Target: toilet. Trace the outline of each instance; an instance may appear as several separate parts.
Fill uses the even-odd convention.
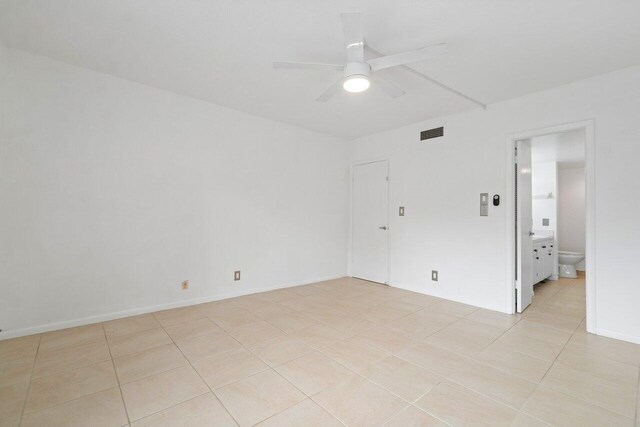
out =
[[[558,251],[559,263],[559,276],[565,278],[577,278],[576,264],[582,261],[585,257],[584,253],[573,252],[565,251]]]

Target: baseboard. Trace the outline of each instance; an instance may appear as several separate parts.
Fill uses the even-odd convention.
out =
[[[630,342],[636,344],[640,344],[640,337],[629,335],[619,333],[607,330],[600,328],[596,328],[595,332],[597,336],[598,335],[619,340],[624,341]]]
[[[287,288],[347,277],[343,274],[312,279],[301,282],[277,285],[279,286],[260,288],[255,288],[238,292],[202,297],[187,300],[137,308],[63,321],[12,330],[4,331],[0,334],[0,341],[8,339],[74,327],[87,325],[112,320],[169,309],[184,307],[209,302],[274,290]]]
[[[445,301],[449,301],[467,305],[472,306],[478,308],[494,311],[507,314],[514,314],[494,306],[479,305],[475,303],[471,303],[467,301],[460,299],[447,298],[440,296],[419,291],[413,288],[406,286],[391,283],[387,286],[391,287],[405,290],[432,297]]]

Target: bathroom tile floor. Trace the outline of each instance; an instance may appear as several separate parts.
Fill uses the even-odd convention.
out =
[[[355,279],[345,278],[95,324],[0,342],[0,426],[291,426],[447,426],[533,426],[556,425],[579,426],[638,426],[640,346],[585,333],[585,290],[583,277],[573,280],[550,281],[536,286],[534,301],[523,315],[508,315]]]

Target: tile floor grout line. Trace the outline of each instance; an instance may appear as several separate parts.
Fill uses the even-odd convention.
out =
[[[101,390],[97,391],[81,396],[70,399],[66,401],[57,403],[34,411],[28,412],[26,415],[34,414],[43,411],[48,410],[62,406],[88,397],[96,395],[117,387],[118,386],[114,386]],[[105,363],[106,361],[100,362]]]
[[[316,351],[344,368],[350,372],[354,375],[359,377],[376,385],[386,391],[392,394],[408,404],[408,406],[404,408],[400,411],[394,415],[394,417],[400,412],[401,412],[409,406],[411,406],[412,403],[401,397],[392,391],[368,378],[359,372],[349,367],[325,353],[320,349],[316,349]],[[307,394],[303,392],[308,398],[312,400],[337,419],[333,414],[332,414],[318,402],[313,399],[313,397],[336,385],[340,383],[343,383],[351,379],[345,379],[336,382],[325,388],[311,395],[307,395]],[[342,340],[339,340],[335,343],[344,341],[351,338],[356,337],[352,335]],[[388,353],[385,359],[389,357],[393,356],[393,354],[387,351],[384,353]],[[276,372],[282,376],[277,370]],[[337,420],[344,424],[341,420]],[[303,354],[300,358],[305,356]]]
[[[114,359],[111,350],[103,323],[102,328],[105,339],[107,346],[108,352],[109,350],[110,359],[114,372],[116,379],[121,400],[124,408],[128,423],[130,425],[132,421],[131,420],[127,406],[124,399],[122,388],[122,384],[120,383],[120,379],[117,371],[115,365]]]
[[[485,350],[494,343],[500,338],[506,334],[518,324],[525,320],[526,320],[523,314],[520,319],[511,326],[501,334],[488,345],[485,347],[478,353],[475,356]],[[566,344],[570,341],[571,337],[575,334],[575,332],[580,325],[584,318],[583,318],[574,331],[569,334],[571,334],[554,360],[549,367],[545,373],[545,375],[565,348]],[[528,321],[534,323],[543,327],[548,327],[561,332],[569,333],[569,332],[555,328],[552,326],[540,324],[535,322]],[[534,356],[529,356],[546,362],[548,360],[540,359]],[[477,361],[489,366],[493,366],[483,362]],[[544,374],[540,381],[541,382],[544,378]],[[509,372],[499,369],[504,372]],[[556,293],[558,292],[560,291],[556,291]],[[523,354],[527,353],[520,353]],[[513,350],[516,351],[518,350]],[[455,353],[458,354],[460,353]],[[475,360],[477,359],[472,359]]]
[[[551,427],[555,427],[554,425],[540,418],[525,412],[522,410],[521,409],[518,413],[534,419],[542,423],[547,426]]]
[[[493,365],[487,362],[473,358],[470,359],[480,364],[497,370],[517,378],[523,380],[536,384],[536,385],[540,383],[539,381],[528,378],[516,373],[511,372],[506,370],[499,366]],[[542,359],[536,359],[540,361],[549,362]],[[527,355],[523,353],[519,353],[519,354]],[[531,356],[529,357],[536,358]]]
[[[638,423],[640,426],[640,370],[639,368],[638,379],[636,385],[636,404],[635,417],[634,422]]]
[[[229,385],[234,384],[243,380],[254,376],[269,370],[272,370],[281,376],[274,368],[256,354],[247,346],[241,342],[218,324],[212,319],[205,315],[204,317],[208,319],[221,329],[221,331],[225,334],[230,338],[236,341],[244,350],[249,352],[263,362],[267,368],[259,372],[254,373],[242,379],[235,381],[231,382],[220,387],[216,388],[216,390],[220,388],[225,387]],[[215,392],[201,376],[197,370],[192,363],[182,351],[174,340],[171,336],[169,336],[173,343],[178,349],[189,364],[200,377],[210,390],[215,397]],[[219,354],[228,353],[234,350],[227,350]],[[203,358],[198,360],[198,361],[206,359],[207,357]],[[286,335],[290,335],[285,332],[280,329]],[[282,378],[288,382],[290,382],[286,378]],[[305,396],[307,395],[300,390]],[[271,325],[278,329],[275,325]],[[221,401],[220,403],[224,406],[224,405]],[[275,340],[280,337],[276,337]],[[267,340],[263,342],[271,341]],[[303,355],[299,357],[305,357]],[[182,323],[187,323],[185,322],[179,322]],[[242,309],[248,311],[250,310]],[[266,322],[263,318],[262,320]],[[206,333],[202,335],[207,335]],[[238,308],[243,308],[239,307],[235,307]],[[296,389],[295,385],[293,385]],[[260,316],[255,315],[258,317]],[[212,356],[207,356],[210,357]],[[283,362],[286,363],[288,362]],[[217,400],[217,395],[216,398]]]
[[[558,389],[552,386],[547,386],[555,391],[590,405],[595,406],[608,412],[613,413],[627,419],[631,419],[627,416],[615,410],[605,407],[598,403],[594,403],[584,399],[580,397],[575,396],[572,394],[563,390]],[[566,345],[570,342],[571,338],[570,338],[565,345],[552,365],[549,369],[550,370],[557,361],[558,358],[562,353],[566,347]],[[638,406],[636,402],[635,416],[637,417]],[[578,327],[571,336],[572,337],[578,333]],[[604,358],[611,361],[615,361],[616,360],[603,357]],[[636,400],[638,396],[638,391],[636,391]],[[639,374],[639,382],[640,380],[640,372]],[[561,361],[557,363],[562,363]]]
[[[425,342],[430,345],[449,351],[455,354],[487,366],[494,367],[490,365],[481,361],[478,361],[469,356],[457,352],[426,341],[427,338],[458,322],[463,319],[479,310],[477,309],[459,318],[437,330],[432,332],[424,337],[413,341],[411,345],[406,348],[408,348],[418,342]],[[447,379],[447,377],[434,372],[428,369],[403,358],[397,354],[381,348],[373,344],[366,343],[376,348],[389,354],[387,357],[394,356],[401,359],[410,364],[419,368],[425,369],[431,373]],[[520,319],[511,326],[485,347],[483,349],[485,349],[521,321],[523,319]],[[424,307],[423,309],[413,312],[392,321],[394,321],[399,319],[424,310],[429,307]],[[319,350],[324,355],[330,358],[340,364],[341,362],[335,360],[330,356]],[[501,369],[493,367],[507,374],[514,375]],[[340,341],[355,337],[360,337],[357,335],[353,335]],[[341,364],[344,368],[351,369],[346,366]],[[485,324],[476,321],[476,323]],[[490,327],[494,325],[486,325]],[[379,324],[378,326],[383,326]],[[530,380],[526,380],[531,382]]]
[[[410,406],[414,407],[420,411],[425,413],[451,427],[455,427],[454,425],[446,421],[438,416],[427,411],[425,409],[421,408],[414,403],[410,405]],[[429,393],[425,393],[422,397]]]
[[[238,426],[240,426],[240,424],[229,410],[224,404],[218,397],[208,383],[204,379],[189,359],[180,348],[176,343],[174,339],[167,332],[164,326],[161,326],[165,332],[169,337],[174,345],[180,352],[187,362],[191,368],[198,376],[205,385],[209,390],[209,391],[214,397],[222,406],[225,410]],[[202,394],[192,398],[163,409],[159,412],[169,409],[203,395]],[[210,320],[219,327],[212,319],[208,319]],[[229,336],[231,336],[225,332],[227,331],[222,331]],[[236,338],[230,337],[234,340]],[[154,414],[149,414],[150,416]]]
[[[418,409],[443,422],[448,425],[452,425],[423,409],[415,405],[416,402],[428,394],[440,384],[445,381],[447,381],[447,377],[435,373],[427,368],[415,364],[402,358],[402,360],[412,365],[425,370],[443,379],[443,380],[434,385],[431,389],[421,394],[412,402],[405,399],[381,384],[380,384],[358,372],[353,370],[342,364],[339,361],[332,359],[337,363],[351,371],[356,375],[382,388],[395,396],[408,403],[408,406],[404,408],[393,416],[390,420],[386,421],[384,425],[388,424],[391,420],[401,412],[405,410],[410,406],[414,406]],[[400,357],[394,354],[390,354],[388,357]],[[379,363],[379,361],[371,364],[372,365]],[[331,358],[330,356],[326,355],[324,356]],[[319,394],[319,392],[313,395]],[[344,380],[339,382],[344,382]]]
[[[558,359],[562,353],[566,348],[568,344],[578,328],[582,321],[582,319],[580,323],[576,328],[569,338],[565,342],[553,361],[549,366],[542,378],[541,378],[533,392],[524,402],[522,408],[525,408],[527,403],[531,400],[532,397],[540,388],[544,379],[555,364]],[[550,387],[554,390],[560,393],[591,405],[593,405],[611,412],[614,412],[602,407],[601,406],[593,404],[582,399],[576,397],[570,394],[554,389],[556,388]],[[534,415],[528,414],[527,412],[521,411],[527,415],[532,416]]]
[[[293,405],[285,410],[272,415],[254,424],[252,424],[252,427],[258,426],[258,425],[275,417],[285,411],[305,401],[306,400],[309,400],[320,407],[320,409],[327,413],[328,415],[342,425],[346,427],[348,427],[343,422],[334,416],[330,413],[324,408],[314,401],[309,397],[306,398],[306,399]]]
[[[474,394],[481,396],[486,399],[495,403],[499,404],[499,405],[512,410],[517,414],[522,411],[507,404],[485,394],[476,390],[472,389],[465,385],[459,383],[446,377],[443,379],[445,380],[438,384],[438,385],[444,382],[449,382],[467,390]],[[418,400],[425,396],[429,394],[432,390],[423,394]],[[430,413],[430,411],[429,414],[434,415]],[[427,412],[429,411],[424,410]]]
[[[503,406],[513,410],[516,412],[521,412],[522,408],[526,403],[526,402],[530,397],[534,393],[538,386],[538,384],[535,384],[535,388],[523,403],[521,407],[518,408],[488,395],[483,392],[473,389],[466,385],[451,379],[445,376],[445,381],[455,384],[487,399],[497,403]]]
[[[272,371],[279,376],[285,381],[292,386],[297,390],[303,395],[305,396],[305,400],[308,399],[312,400],[310,395],[309,397],[305,392],[300,389],[294,384],[292,383],[279,372],[276,370],[274,366],[272,366],[264,360],[247,346],[246,346],[234,337],[229,334],[228,334],[231,338],[235,340],[247,351],[251,354],[256,357],[264,363],[269,368],[253,374],[251,374],[251,375],[236,381],[230,383],[220,387],[220,388],[225,387],[238,382],[243,381],[254,376],[262,373],[268,370]],[[272,417],[281,413],[300,403],[301,402],[298,402],[293,405],[284,409],[269,417],[267,419]],[[325,409],[323,408],[326,412],[330,414],[333,418],[338,419]],[[310,346],[314,351],[318,351],[314,347]],[[255,424],[258,424],[266,420],[266,419],[260,421]],[[287,361],[280,364],[281,365],[289,362],[291,361]],[[240,425],[240,423],[234,418],[238,425]],[[306,354],[303,355],[298,358],[300,358],[306,356]],[[285,335],[289,335],[289,334],[283,331]],[[267,342],[271,340],[267,340],[263,342]],[[320,406],[317,402],[313,402],[317,404]],[[273,339],[277,339],[279,337],[277,337]],[[297,358],[295,359],[291,359],[294,360],[299,359]],[[343,424],[340,420],[337,420]],[[306,353],[308,354],[312,353],[311,351],[310,353]],[[227,412],[229,412],[228,409]]]
[[[564,332],[564,333],[573,334],[573,333],[580,325],[582,321],[573,329],[571,330],[563,329],[553,326],[527,319],[526,317],[522,317],[524,318],[521,320],[525,320],[528,322],[534,323],[539,326],[551,329],[555,331]],[[549,314],[547,313],[541,313],[541,314],[549,316]],[[557,315],[550,315],[552,316],[556,316],[557,318]],[[584,316],[581,318],[584,319]]]
[[[38,342],[34,356],[30,373],[26,392],[23,399],[20,414],[18,418],[18,425],[20,426],[22,423],[26,406],[27,400],[31,387],[31,383],[33,379],[33,374],[42,339],[42,334],[38,334]]]
[[[159,348],[166,345],[170,345],[168,343],[159,345],[128,353],[113,357],[109,343],[110,341],[108,337],[105,337],[108,349],[112,359],[119,359],[124,357],[128,357],[138,355],[144,352]],[[123,338],[130,337],[134,335],[151,331],[158,329],[164,329],[158,322],[158,325],[151,328],[133,332],[115,337],[113,337],[118,339]],[[170,337],[166,330],[164,332]],[[151,315],[154,313],[146,313]],[[121,320],[120,318],[115,320]]]
[[[321,407],[339,421],[346,426],[346,424],[335,416],[326,408],[319,402],[312,398],[327,390],[337,385],[345,382],[351,380],[351,378],[337,381],[337,382],[315,393],[309,397],[312,401]],[[391,393],[398,397],[395,393],[391,392],[385,388],[365,377],[359,372],[355,371],[343,364],[327,355],[323,353],[324,355],[340,365],[351,372],[355,375],[378,386],[382,388],[386,391]],[[398,413],[394,414],[394,417],[401,412],[411,405],[410,403],[401,410]],[[408,402],[401,398],[399,398],[405,402]],[[391,420],[387,420],[386,423]]]
[[[563,390],[557,389],[551,386],[547,386],[555,392],[576,400],[589,406],[595,407],[604,411],[615,415],[622,418],[636,422],[631,418],[616,411],[605,407],[599,404],[590,402],[579,397],[577,397]],[[536,417],[526,412],[520,411],[529,416]],[[523,407],[524,407],[530,398],[529,398]],[[535,389],[537,390],[539,387]]]
[[[382,424],[379,426],[382,427],[386,426],[390,422],[398,415],[404,411],[412,406],[412,404],[408,402],[407,406],[404,407],[399,411],[392,416]],[[403,399],[405,402],[407,401]]]
[[[497,343],[497,345],[505,346],[506,347],[512,351],[521,355],[525,356],[530,357],[537,360],[538,361],[546,362],[551,364],[554,362],[553,361],[546,359],[533,355],[528,354],[518,349],[512,348],[504,344]],[[547,342],[540,340],[539,340],[538,341],[545,343]],[[535,338],[528,338],[532,340],[537,339]]]
[[[179,402],[168,407],[151,413],[133,421],[132,422],[128,424],[137,423],[145,419],[162,412],[176,407],[182,404],[186,403],[203,396],[210,393],[205,391],[206,392],[204,392],[186,400]],[[179,368],[175,368],[171,370],[178,369]],[[170,371],[166,371],[164,372],[168,372]]]
[[[417,341],[421,341],[427,344],[452,353],[462,357],[476,362],[483,365],[496,369],[504,373],[515,376],[521,378],[530,382],[536,382],[530,380],[511,373],[499,367],[494,366],[482,361],[475,359],[475,355],[476,356],[494,343],[516,325],[519,321],[504,332],[484,347],[478,352],[474,355],[470,356],[448,348],[442,346],[436,343],[426,341],[426,337],[427,338],[458,322],[458,321],[463,319],[462,318],[455,321],[441,329],[428,335],[424,338]],[[398,357],[416,366],[420,366],[410,361],[405,359],[398,355],[395,356]],[[431,371],[429,371],[437,375],[441,375]]]
[[[575,332],[579,326],[579,324],[574,331],[563,345],[561,350],[560,350],[547,370],[541,379],[539,383],[539,384],[543,384],[542,383],[549,372],[556,363],[561,354],[563,353],[571,339],[575,334]]]
[[[98,394],[115,387],[109,387],[109,388],[97,391],[81,396],[61,402],[36,410],[29,412],[28,414],[36,413],[44,410],[48,410],[52,408],[58,407],[69,403],[75,401],[91,396]],[[76,368],[66,369],[39,377],[35,379],[44,378],[48,376],[62,373],[66,371],[72,371],[76,369],[79,369],[93,366],[107,362],[107,359],[99,362],[93,363]],[[25,397],[23,405],[26,406],[27,395]],[[114,373],[117,381],[117,374],[114,366]],[[125,414],[126,412],[126,407],[123,400],[123,405],[125,408]],[[24,406],[22,415],[24,415]],[[67,348],[71,348],[75,346],[71,346]],[[109,361],[112,361],[111,357]],[[21,425],[22,420],[20,420]],[[35,365],[35,359],[34,362]]]
[[[427,342],[427,344],[443,349],[457,355],[476,362],[483,365],[494,368],[503,373],[514,376],[521,379],[521,377],[510,373],[504,370],[489,364],[477,360],[471,356],[464,355],[453,350],[451,350],[433,343]],[[444,378],[444,381],[448,381],[458,385],[482,396],[512,409],[516,409],[519,413],[520,409],[513,408],[513,407],[505,403],[501,402],[494,398],[486,395],[478,391],[472,389],[449,378],[450,375],[442,375],[435,373],[433,373]],[[498,339],[505,334],[523,319],[520,319],[496,338],[492,341],[479,352],[476,355],[483,351],[491,345]],[[530,380],[522,378],[523,379],[536,385],[531,395],[534,393],[537,388],[538,384]],[[420,399],[430,392],[430,391],[420,396],[416,401]],[[449,325],[455,324],[457,320]],[[458,320],[466,318],[465,316]],[[411,363],[410,361],[407,362]]]
[[[568,344],[571,338],[575,332],[575,329],[574,331],[565,342],[560,350],[554,359],[549,365],[549,366],[545,371],[544,375],[541,377],[539,381],[535,383],[536,385],[532,393],[525,400],[522,405],[519,411],[524,413],[527,415],[531,415],[521,410],[526,407],[526,405],[539,388],[542,383],[544,379]],[[524,316],[516,323],[517,325],[520,321],[524,320]],[[582,321],[581,321],[576,328],[578,328]]]
[[[310,400],[319,406],[335,419],[341,423],[346,426],[344,423],[323,407],[319,403],[315,401],[303,391],[285,377],[279,372],[272,367],[271,369],[284,380],[291,385],[302,394],[305,396],[305,399],[273,415],[274,416],[279,414],[304,401],[308,399]],[[258,423],[265,421],[263,420]]]
[[[339,422],[345,426],[347,426],[347,424],[342,420],[336,416],[331,413],[328,409],[319,402],[311,398],[310,398],[312,401],[328,413]]]
[[[120,359],[131,356],[138,356],[144,353],[149,352],[160,349],[163,347],[174,346],[174,343],[168,343],[156,347],[152,347],[148,349],[142,351],[121,356],[117,357],[111,360]],[[144,379],[157,374],[167,372],[185,365],[174,367],[158,372],[141,376],[134,379],[126,382],[120,383],[125,386],[131,383],[139,380]],[[101,361],[97,363],[102,363]],[[87,366],[92,366],[91,364]],[[114,366],[115,369],[115,363]]]
[[[365,376],[361,372],[356,371],[330,356],[331,355],[326,354],[320,350],[318,350],[321,354],[349,371],[355,375],[360,377],[365,380],[372,383],[386,391],[392,394],[408,404],[407,406],[397,413],[390,419],[385,422],[386,425],[390,421],[401,412],[413,405],[418,400],[423,396],[427,394],[437,386],[437,384],[430,390],[424,393],[417,398],[414,402],[410,402],[384,386]],[[313,397],[336,385],[337,384],[345,382],[349,379],[345,379],[337,382],[309,396],[309,398],[322,407],[320,403],[314,400]],[[408,363],[425,370],[446,380],[442,375],[436,374],[426,368],[416,365],[408,361],[405,361]],[[384,358],[393,357],[399,357],[394,354],[386,351],[385,352],[389,354]],[[373,365],[381,361],[370,364]],[[440,419],[432,414],[428,414]],[[322,408],[329,412],[326,408]],[[451,424],[444,422],[448,425]]]
[[[472,356],[468,356],[446,348],[433,343],[427,342],[426,338],[454,324],[463,319],[466,319],[468,315],[472,314],[478,310],[476,310],[451,323],[438,331],[434,332],[420,341],[426,342],[426,343],[445,350],[465,358],[495,369],[506,374],[525,380],[535,385],[533,392],[528,396],[522,406],[522,408],[535,392],[540,384],[530,380],[510,373],[502,369],[475,359],[474,357],[494,343],[501,337],[523,320],[522,317],[487,345],[479,352]],[[449,378],[449,376],[443,376],[423,367],[425,369],[445,379],[443,381],[449,381],[460,386],[509,408],[516,410],[516,412],[521,412],[521,408],[519,409],[513,407],[505,403],[499,401],[478,391],[472,389]],[[429,390],[416,399],[416,402],[428,394],[432,390]],[[400,356],[396,355],[396,356],[415,366],[420,366],[404,359]]]
[[[235,418],[218,397],[215,393],[215,390],[219,390],[220,389],[237,383],[253,377],[263,373],[267,371],[273,371],[277,374],[279,374],[276,370],[271,367],[267,365],[267,368],[258,372],[253,373],[241,379],[233,381],[227,384],[225,384],[217,388],[213,389],[203,380],[213,395],[223,406],[231,416],[238,425],[240,425]],[[186,401],[171,406],[169,407],[156,412],[154,414],[169,409],[179,405],[186,402]],[[188,400],[187,401],[194,399],[203,395],[203,394],[207,394],[210,392],[207,392]],[[304,393],[305,398],[304,400],[312,398]],[[276,415],[284,411],[284,410],[274,414],[275,415]],[[296,386],[292,384],[293,387],[297,388]],[[285,410],[291,408],[289,407],[285,409]],[[265,420],[262,420],[257,423],[264,421]],[[297,402],[296,404],[300,403],[301,402]],[[153,414],[148,415],[150,416],[153,415]],[[288,379],[287,382],[289,383]],[[294,405],[291,406],[295,406],[295,403]],[[225,353],[227,352],[222,352]],[[176,369],[178,368],[173,368]]]

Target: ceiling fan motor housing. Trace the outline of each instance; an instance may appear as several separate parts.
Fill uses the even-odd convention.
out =
[[[366,78],[369,78],[371,74],[371,68],[368,63],[358,62],[348,62],[344,68],[344,75],[345,79],[348,78],[358,76],[362,76]]]

